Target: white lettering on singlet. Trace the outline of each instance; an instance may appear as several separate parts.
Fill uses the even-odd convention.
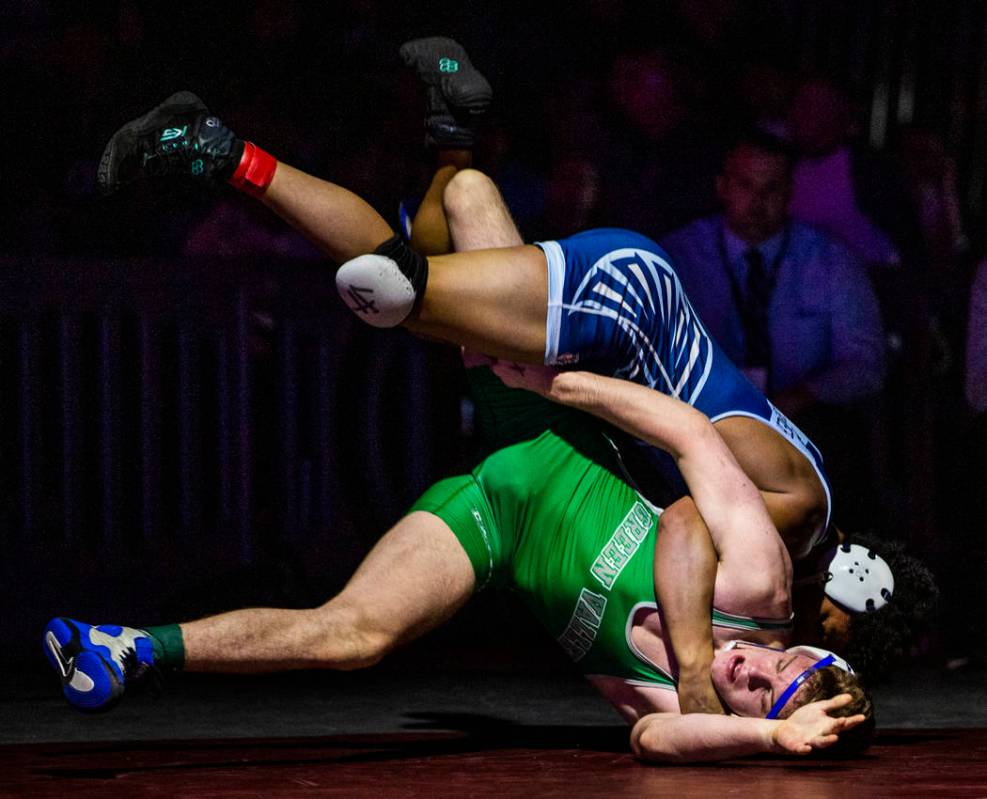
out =
[[[576,607],[568,624],[558,640],[563,648],[573,661],[578,661],[588,652],[594,641],[603,617],[607,601],[606,597],[595,593],[583,587],[577,600]]]
[[[611,590],[615,581],[647,535],[655,518],[642,503],[637,501],[619,525],[590,568],[592,576],[607,590]]]
[[[620,523],[591,566],[590,573],[607,591],[611,590],[617,578],[646,537],[654,522],[655,514],[640,501],[636,501]],[[587,654],[594,642],[602,622],[608,598],[583,586],[577,599],[576,606],[566,627],[557,640],[573,661],[578,661]]]

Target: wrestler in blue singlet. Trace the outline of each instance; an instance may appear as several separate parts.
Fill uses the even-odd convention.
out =
[[[732,416],[745,416],[759,420],[781,434],[813,464],[830,498],[830,487],[823,468],[822,455],[812,442],[753,385],[722,352],[693,310],[667,255],[654,241],[631,231],[609,228],[586,231],[562,240],[538,243],[548,261],[548,309],[545,362],[550,365],[580,364],[582,368],[638,382],[696,407],[714,422]],[[667,471],[664,453],[651,447],[649,453],[662,471]]]

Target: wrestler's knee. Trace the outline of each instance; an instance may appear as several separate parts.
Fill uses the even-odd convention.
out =
[[[443,196],[443,202],[447,215],[454,216],[469,214],[478,208],[488,207],[492,203],[500,204],[500,194],[493,180],[481,171],[473,169],[465,169],[457,172],[446,187]]]
[[[372,326],[384,328],[397,326],[407,319],[424,293],[428,277],[428,259],[410,248],[398,235],[382,243],[373,253],[359,256],[343,264],[336,272],[336,288],[348,307],[361,319]]]
[[[466,169],[457,172],[445,189],[443,203],[454,245],[457,251],[521,245],[523,241],[504,201],[494,181],[479,170]]]

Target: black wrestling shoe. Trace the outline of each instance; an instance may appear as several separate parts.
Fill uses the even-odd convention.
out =
[[[103,153],[98,172],[98,187],[105,195],[141,178],[168,175],[183,175],[224,180],[233,174],[243,153],[244,144],[215,116],[211,116],[203,102],[194,93],[183,91],[174,94],[147,114],[124,125],[111,138]]]
[[[425,125],[426,131],[426,145],[442,149],[469,149],[473,147],[475,126],[489,106],[492,98],[492,89],[482,74],[473,67],[463,47],[452,39],[441,37],[431,37],[408,41],[398,50],[405,64],[415,69],[417,76],[426,85],[427,97]]]

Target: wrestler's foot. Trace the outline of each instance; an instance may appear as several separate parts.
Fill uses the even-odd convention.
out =
[[[405,64],[415,69],[417,76],[426,85],[427,99],[425,126],[426,130],[426,145],[442,149],[472,149],[475,129],[478,120],[486,111],[492,99],[492,89],[483,75],[472,66],[464,48],[452,39],[441,37],[430,37],[409,41],[402,45],[399,52]]]
[[[180,90],[148,113],[122,126],[112,137],[104,150],[98,172],[98,185],[102,192],[108,194],[129,183],[144,177],[168,175],[187,175],[225,180],[231,177],[239,164],[244,151],[244,145],[218,118],[210,115],[206,106],[194,93]]]
[[[64,697],[75,707],[84,711],[107,711],[121,699],[127,686],[156,674],[152,641],[144,630],[114,625],[94,626],[59,616],[48,623],[44,636],[44,649],[49,662],[61,678]]]

